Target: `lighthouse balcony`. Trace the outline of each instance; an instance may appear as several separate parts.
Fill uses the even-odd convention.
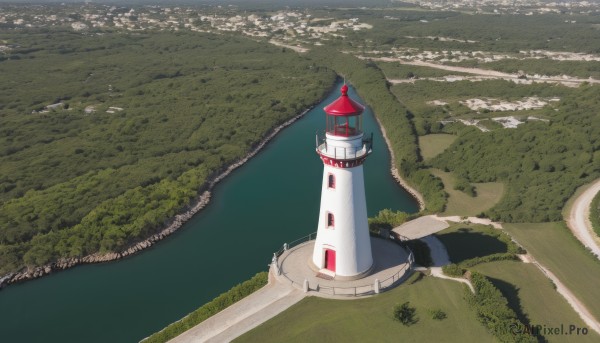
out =
[[[326,142],[317,146],[317,151],[320,155],[328,157],[337,160],[352,160],[361,158],[366,156],[372,152],[371,147],[366,143],[359,147],[337,147],[329,146]]]

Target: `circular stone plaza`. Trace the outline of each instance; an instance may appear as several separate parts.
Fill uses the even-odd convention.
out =
[[[350,280],[342,280],[324,270],[317,270],[309,263],[312,257],[315,243],[314,239],[315,233],[304,238],[283,246],[281,250],[275,253],[271,266],[271,272],[279,283],[290,285],[312,295],[333,298],[343,298],[373,295],[396,286],[410,274],[413,258],[410,251],[395,240],[374,237],[370,237],[373,260],[373,264],[369,272],[360,279]]]

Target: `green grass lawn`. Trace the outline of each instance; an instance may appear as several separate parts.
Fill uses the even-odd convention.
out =
[[[427,134],[429,135],[419,136],[418,138],[418,142],[421,152],[421,154],[424,160],[430,159],[436,156],[441,153],[447,148],[456,140],[457,136],[448,134]]]
[[[441,214],[448,215],[474,216],[489,209],[499,202],[504,193],[504,184],[500,182],[478,183],[473,184],[476,190],[477,196],[472,197],[459,190],[454,189],[455,178],[452,174],[441,170],[432,168],[431,171],[433,175],[441,178],[444,185],[445,191],[449,194],[446,210]]]
[[[436,237],[443,243],[447,250],[452,263],[458,263],[470,259],[498,253],[506,253],[508,250],[507,244],[494,236],[500,232],[496,229],[490,228],[486,226],[478,224],[461,224],[455,224],[444,230],[437,233]]]
[[[507,299],[511,308],[515,311],[522,322],[529,325],[544,325],[548,327],[557,327],[563,324],[567,327],[572,324],[578,327],[587,327],[566,301],[554,288],[550,280],[534,265],[510,261],[500,261],[478,265],[472,268],[488,277]],[[591,330],[586,335],[568,337],[574,342],[600,342],[600,336]],[[546,335],[544,337],[550,342],[565,342],[564,337],[560,336]]]
[[[239,337],[235,342],[397,342],[495,342],[494,338],[476,319],[474,313],[470,311],[463,297],[465,286],[453,281],[425,277],[414,284],[406,283],[390,291],[377,296],[358,300],[335,300],[312,297],[308,297],[284,312],[253,330]],[[411,326],[405,326],[394,320],[392,315],[393,307],[407,301],[416,309],[418,322]],[[447,314],[447,318],[440,321],[432,319],[427,310],[440,309]]]
[[[583,302],[590,312],[598,319],[600,318],[600,261],[587,252],[571,233],[563,222],[556,222],[552,223],[518,224],[503,223],[504,228],[542,264],[548,268],[572,291],[579,300]]]

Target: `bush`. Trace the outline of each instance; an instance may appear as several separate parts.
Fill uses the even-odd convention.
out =
[[[442,320],[446,318],[447,318],[447,316],[445,312],[440,309],[431,309],[428,311],[432,318],[432,319],[437,320]]]
[[[474,186],[468,182],[468,180],[464,178],[458,178],[456,181],[454,188],[456,190],[462,191],[464,193],[472,197],[474,197],[477,195]]]
[[[502,294],[485,276],[474,271],[471,275],[471,282],[475,290],[475,294],[468,291],[467,297],[470,307],[475,310],[478,319],[500,342],[536,342],[535,338],[525,333],[511,332],[509,328],[518,327],[524,327],[524,324],[518,320],[514,311],[509,308],[507,299]]]
[[[462,277],[464,273],[464,270],[459,265],[455,264],[450,264],[442,267],[442,269],[443,273],[449,276],[456,277]]]
[[[405,326],[409,326],[416,323],[419,320],[415,317],[416,313],[416,309],[410,306],[410,302],[404,302],[406,303],[396,305],[394,308],[394,318]]]
[[[477,257],[463,261],[458,264],[450,264],[442,267],[444,274],[454,277],[462,277],[464,274],[466,269],[482,263],[486,263],[491,262],[508,260],[511,261],[519,261],[519,258],[515,254],[511,253],[498,253],[481,257]]]

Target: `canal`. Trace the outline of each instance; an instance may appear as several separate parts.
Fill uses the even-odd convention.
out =
[[[266,269],[272,255],[282,244],[316,231],[319,210],[322,163],[315,152],[315,131],[324,129],[325,117],[322,108],[340,96],[340,83],[329,96],[301,119],[283,131],[256,156],[215,187],[210,204],[187,223],[175,234],[137,255],[112,263],[80,266],[33,281],[8,287],[0,292],[0,340],[4,342],[136,342],[185,315],[233,286]],[[417,203],[391,178],[389,152],[372,114],[368,108],[364,116],[364,129],[366,133],[374,132],[374,152],[364,163],[367,206],[370,217],[385,208],[414,212],[418,209]],[[349,95],[358,98],[352,86]]]

